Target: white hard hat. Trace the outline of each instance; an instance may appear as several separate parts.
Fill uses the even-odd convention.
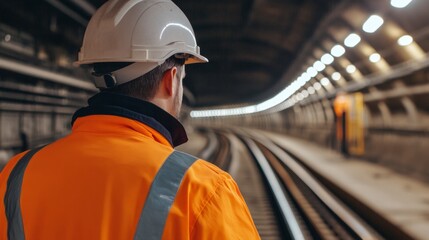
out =
[[[186,64],[202,62],[208,62],[207,58],[201,55],[191,24],[183,12],[170,0],[110,0],[95,12],[88,25],[84,36],[83,43],[78,58],[77,64],[88,64],[108,62],[136,62],[126,67],[117,71],[116,76],[117,84],[121,84],[134,79],[148,72],[164,62],[165,60],[174,55],[179,56],[187,56]]]

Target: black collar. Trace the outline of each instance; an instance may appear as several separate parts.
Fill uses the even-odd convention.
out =
[[[188,140],[184,127],[177,119],[162,109],[152,103],[128,96],[119,94],[104,92],[102,92],[95,95],[88,100],[89,106],[79,109],[73,116],[72,121],[72,125],[78,117],[93,115],[113,115],[125,117],[139,121],[147,125],[156,130],[166,138],[170,143],[174,147],[184,143]]]

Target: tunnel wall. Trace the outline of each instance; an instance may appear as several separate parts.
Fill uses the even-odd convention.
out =
[[[429,87],[429,70],[425,68],[398,79],[393,79],[380,84],[362,89],[364,104],[364,129],[365,151],[363,155],[354,157],[358,157],[365,161],[377,163],[388,167],[396,171],[429,181],[429,136]],[[209,118],[202,120],[193,120],[195,125],[201,124],[220,127],[227,126],[243,126],[277,132],[308,140],[323,146],[341,152],[336,141],[334,108],[333,107],[334,97],[323,98],[324,95],[320,95],[311,100],[298,104],[279,112],[267,114],[247,115],[223,118]]]
[[[70,131],[70,124],[71,114],[66,112],[60,112],[49,109],[41,109],[37,111],[33,109],[27,109],[27,111],[16,111],[20,108],[0,111],[0,167],[14,155],[17,153],[28,149],[34,147],[48,143],[63,136]]]
[[[429,133],[429,85],[429,69],[424,69],[403,78],[390,81],[380,85],[363,90],[364,98],[364,110],[365,153],[360,158],[387,166],[397,171],[412,175],[425,180],[429,180]],[[339,151],[336,144],[335,127],[335,115],[333,109],[333,99],[325,99],[291,107],[281,112],[281,123],[273,124],[255,124],[261,128],[276,131],[280,131],[293,136],[303,138],[329,148]],[[257,121],[268,118],[270,117],[260,117]],[[277,122],[280,120],[266,120]]]
[[[52,80],[48,81],[28,74],[23,74],[12,71],[4,70],[0,70],[0,167],[14,155],[25,150],[49,143],[67,134],[70,130],[71,126],[70,121],[75,110],[84,105],[86,100],[90,95],[91,91],[64,84],[59,81]],[[40,71],[49,74],[57,76],[59,79],[64,76],[56,72],[41,68]]]

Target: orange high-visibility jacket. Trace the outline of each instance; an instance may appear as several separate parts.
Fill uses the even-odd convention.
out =
[[[260,239],[246,205],[235,182],[229,175],[210,163],[176,151],[172,147],[187,140],[182,126],[170,115],[154,105],[137,99],[110,93],[101,93],[90,99],[88,107],[79,110],[75,115],[71,134],[42,148],[31,157],[22,153],[14,157],[5,167],[0,175],[0,240],[12,239],[45,240],[86,240],[109,239],[113,240],[152,239]]]

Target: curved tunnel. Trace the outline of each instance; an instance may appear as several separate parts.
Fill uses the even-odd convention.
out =
[[[293,204],[304,201],[303,205],[314,208],[290,211],[320,214],[319,219],[348,219],[349,215],[330,216],[340,207],[323,210],[328,204],[317,194],[324,191],[309,187],[296,190],[309,182],[315,186],[323,183],[325,189],[333,193],[346,195],[345,204],[367,222],[362,226],[380,230],[373,238],[365,238],[365,232],[340,235],[354,227],[348,227],[333,234],[335,239],[425,239],[428,233],[429,199],[429,35],[429,2],[425,0],[258,0],[173,1],[182,9],[192,23],[202,54],[211,61],[207,64],[187,65],[182,109],[180,120],[188,131],[190,141],[179,149],[202,157],[229,172],[237,182],[254,216],[268,214],[267,221],[254,217],[264,240],[263,230],[282,214],[284,219],[275,227],[280,239],[295,234],[288,223],[294,221],[281,211],[282,202],[270,203],[280,194],[272,189],[277,185],[282,199],[291,198]],[[17,0],[0,2],[0,169],[17,153],[49,143],[69,134],[71,129],[71,117],[76,110],[87,105],[87,99],[97,93],[89,67],[78,67],[74,65],[84,32],[90,18],[105,0],[41,0],[29,2]],[[323,231],[311,226],[303,231],[304,238],[324,239],[318,233]],[[302,158],[301,167],[286,164],[293,158]],[[314,175],[316,180],[297,180],[301,175]],[[371,202],[374,210],[367,206],[361,206],[362,202]],[[265,214],[266,202],[273,208]],[[303,217],[305,224],[314,221]],[[381,213],[372,215],[378,209]]]

